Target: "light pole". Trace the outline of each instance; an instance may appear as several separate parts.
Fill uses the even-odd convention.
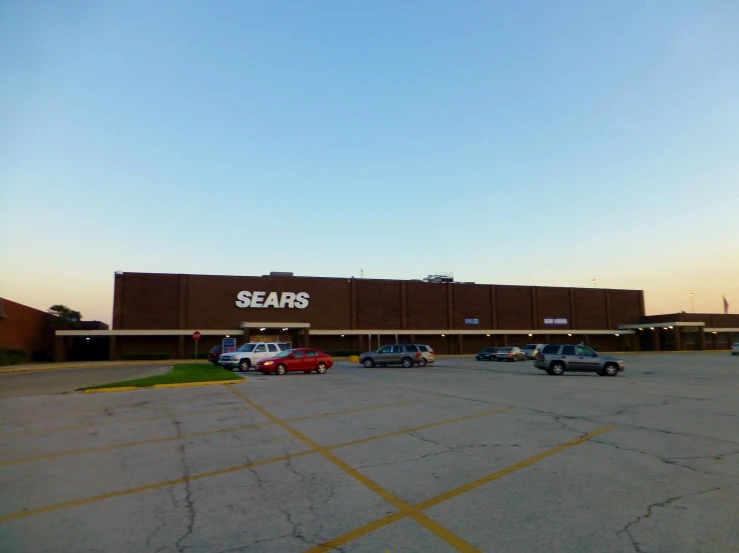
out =
[[[691,299],[691,312],[695,314],[694,299],[695,294],[692,292],[691,292],[688,294]]]
[[[591,281],[593,285],[593,287],[597,288],[598,282],[598,280],[596,279],[592,279],[592,281]]]

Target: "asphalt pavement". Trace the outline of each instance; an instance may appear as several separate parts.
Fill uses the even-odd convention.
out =
[[[365,368],[342,362],[326,374],[248,375],[249,381],[235,385],[86,395],[74,394],[0,399],[0,552],[99,552],[316,553],[337,550],[347,553],[484,552],[735,553],[739,548],[739,358],[723,354],[626,355],[627,371],[615,378],[571,374],[550,377],[527,362],[509,364],[448,359],[426,368]]]

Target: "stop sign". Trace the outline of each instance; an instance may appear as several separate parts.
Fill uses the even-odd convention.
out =
[[[199,331],[195,331],[192,336],[192,339],[197,342],[198,341],[199,341],[201,337],[201,333]]]

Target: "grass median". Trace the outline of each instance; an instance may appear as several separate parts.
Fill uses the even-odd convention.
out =
[[[166,374],[138,379],[80,388],[80,390],[125,387],[150,387],[156,385],[193,383],[237,380],[241,377],[231,371],[215,366],[210,363],[201,363],[199,364],[180,364],[174,365],[171,371]]]

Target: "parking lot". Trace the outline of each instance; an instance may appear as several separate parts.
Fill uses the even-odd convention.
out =
[[[737,552],[739,543],[739,359],[727,353],[625,355],[626,372],[614,378],[585,374],[545,375],[529,362],[495,363],[463,359],[443,360],[423,368],[365,368],[341,361],[325,375],[294,373],[282,376],[248,375],[249,381],[235,385],[98,394],[59,394],[0,398],[0,552],[316,552],[338,550],[346,553],[590,551],[607,552]]]

